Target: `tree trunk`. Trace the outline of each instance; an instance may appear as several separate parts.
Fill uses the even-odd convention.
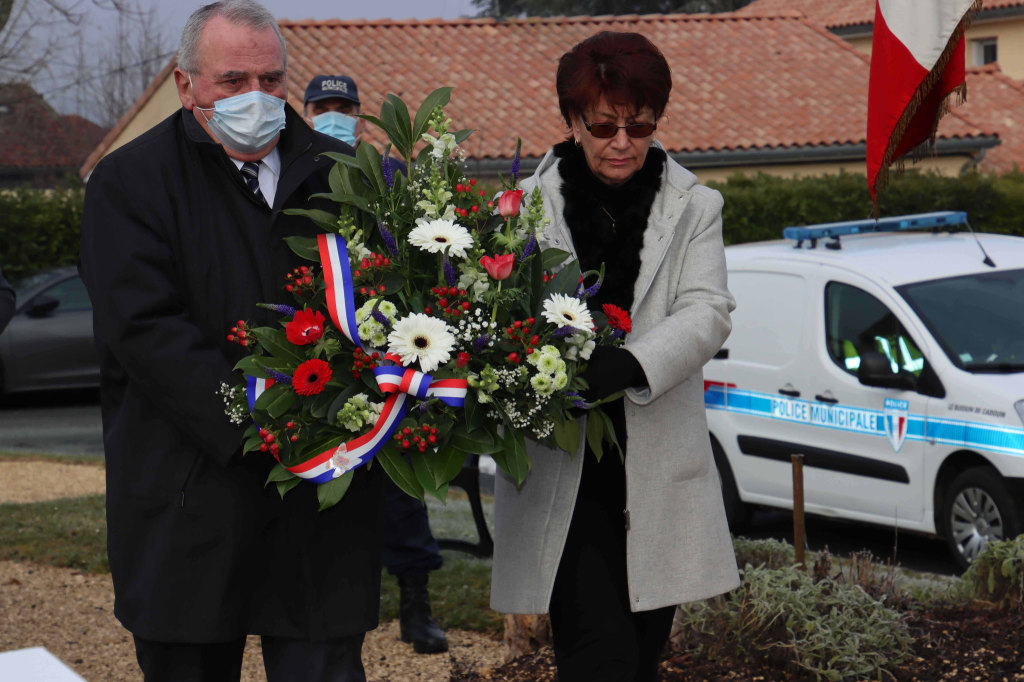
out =
[[[504,630],[505,656],[506,662],[523,654],[534,652],[542,647],[551,645],[552,641],[549,616],[545,614],[538,615],[506,614],[504,618]]]

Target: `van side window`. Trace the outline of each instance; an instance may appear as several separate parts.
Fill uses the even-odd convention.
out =
[[[904,370],[920,377],[924,367],[924,358],[917,345],[893,313],[880,301],[870,294],[856,287],[836,282],[829,282],[825,291],[826,343],[830,357],[838,366],[852,375],[856,375],[862,354],[868,351],[880,352],[889,359],[894,373]]]

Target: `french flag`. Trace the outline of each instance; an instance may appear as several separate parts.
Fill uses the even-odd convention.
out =
[[[966,97],[964,31],[970,14],[981,7],[981,0],[876,0],[870,72],[866,154],[867,177],[872,199],[877,207],[877,191],[886,184],[889,166],[909,151],[933,138],[939,119],[949,110],[949,98],[955,93],[961,101]]]

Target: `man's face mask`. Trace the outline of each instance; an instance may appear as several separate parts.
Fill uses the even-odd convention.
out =
[[[336,138],[354,147],[358,141],[355,133],[357,118],[338,112],[330,111],[314,116],[312,119],[314,130]]]
[[[266,147],[285,126],[285,100],[260,91],[252,91],[219,100],[214,103],[214,107],[206,108],[195,106],[202,112],[214,110],[213,116],[207,119],[208,125],[224,145],[233,150],[246,154],[252,154]]]

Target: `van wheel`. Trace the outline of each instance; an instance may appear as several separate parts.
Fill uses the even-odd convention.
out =
[[[716,465],[719,475],[727,520],[730,530],[734,533],[747,529],[752,516],[752,510],[750,506],[742,502],[738,492],[733,473],[723,450],[713,438],[711,443]]]
[[[1001,477],[991,469],[978,467],[966,470],[957,476],[948,487],[944,499],[942,517],[947,543],[959,568],[963,570],[991,543],[1013,538],[1021,533],[1020,514]]]

